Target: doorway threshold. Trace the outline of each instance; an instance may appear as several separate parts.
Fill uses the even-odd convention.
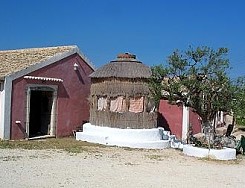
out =
[[[52,138],[56,138],[56,136],[54,135],[41,135],[43,136],[39,136],[27,138],[29,140],[35,140],[39,139]]]

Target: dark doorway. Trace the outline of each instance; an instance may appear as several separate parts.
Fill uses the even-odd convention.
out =
[[[30,113],[29,132],[29,137],[34,137],[38,136],[49,135],[50,133],[50,127],[51,113],[53,97],[53,93],[52,91],[32,90],[31,89],[30,106]]]

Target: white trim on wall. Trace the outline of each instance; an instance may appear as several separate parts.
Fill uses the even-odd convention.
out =
[[[27,86],[27,90],[26,97],[27,98],[26,105],[26,123],[25,127],[26,129],[26,133],[29,139],[29,129],[30,111],[30,105],[31,95],[31,91],[50,91],[53,93],[52,100],[51,114],[50,121],[50,128],[49,133],[50,131],[50,136],[55,136],[56,134],[56,127],[57,103],[57,96],[58,86],[56,85],[44,85],[34,84],[30,84]]]
[[[3,103],[4,109],[3,107],[3,111],[2,118],[3,116],[2,122],[3,128],[2,132],[3,131],[2,139],[10,139],[10,132],[11,110],[11,106],[12,88],[12,80],[8,75],[6,78],[5,76],[4,88]]]
[[[182,125],[182,140],[185,141],[186,141],[187,137],[187,135],[189,127],[189,107],[187,107],[183,105],[183,110]]]
[[[3,139],[4,133],[4,123],[3,125],[4,119],[4,93],[5,91],[3,90],[1,91],[0,92],[0,138]]]

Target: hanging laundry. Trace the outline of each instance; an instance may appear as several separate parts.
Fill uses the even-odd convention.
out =
[[[107,109],[107,98],[105,97],[100,97],[99,99],[98,97],[98,102],[97,109],[101,111],[103,111]]]
[[[130,102],[129,111],[132,112],[136,113],[143,112],[144,106],[144,97],[136,97],[131,99],[130,98]]]
[[[124,96],[119,96],[119,97],[112,99],[111,98],[110,105],[110,111],[115,112],[125,112],[126,110],[126,100],[122,97]]]

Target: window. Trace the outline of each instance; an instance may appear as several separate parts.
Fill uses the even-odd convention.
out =
[[[105,97],[100,97],[98,98],[97,109],[101,111],[105,111],[107,108],[107,98]]]
[[[130,101],[129,111],[132,112],[136,113],[143,112],[144,106],[144,97],[133,97],[135,98],[131,98]]]
[[[127,110],[126,103],[126,99],[122,96],[118,96],[120,97],[111,98],[110,103],[110,111],[115,112],[126,112]]]

